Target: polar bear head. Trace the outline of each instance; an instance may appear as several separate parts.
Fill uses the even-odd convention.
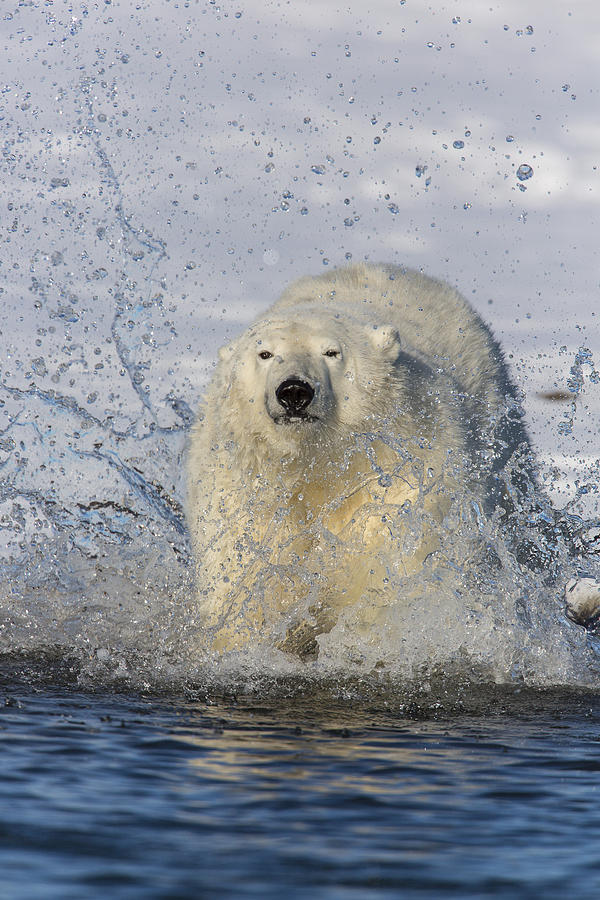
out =
[[[220,351],[220,380],[223,406],[219,414],[228,418],[229,427],[239,445],[251,444],[259,455],[275,453],[293,458],[304,457],[342,441],[347,446],[348,434],[365,428],[370,417],[385,414],[390,398],[389,381],[400,352],[400,340],[396,329],[387,325],[368,325],[332,311],[307,305],[295,309],[291,316],[261,320],[237,340]]]

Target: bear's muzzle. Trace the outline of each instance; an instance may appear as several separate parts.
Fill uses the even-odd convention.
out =
[[[306,411],[315,396],[315,391],[312,385],[308,382],[296,376],[290,376],[280,383],[275,392],[276,399],[285,412],[286,416],[292,418],[309,418],[309,414]]]

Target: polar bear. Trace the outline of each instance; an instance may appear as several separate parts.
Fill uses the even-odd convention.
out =
[[[220,351],[218,365],[191,435],[187,466],[188,484],[187,515],[196,563],[198,596],[213,649],[225,651],[264,641],[306,660],[318,655],[318,636],[332,629],[344,609],[362,603],[365,627],[386,615],[386,609],[398,602],[398,580],[424,569],[441,551],[443,530],[457,527],[455,498],[468,497],[467,508],[482,516],[499,507],[506,516],[517,481],[530,477],[530,444],[500,347],[477,314],[453,287],[420,273],[389,265],[355,265],[297,281],[240,337]]]

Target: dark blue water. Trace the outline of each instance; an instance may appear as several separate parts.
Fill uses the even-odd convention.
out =
[[[13,676],[0,690],[1,809],[0,895],[5,898],[122,898],[287,897],[299,898],[494,897],[598,897],[600,890],[600,697],[586,692],[440,687],[435,698],[363,695],[355,688],[345,697],[286,686],[260,697],[201,697],[189,691],[153,697],[84,692]]]

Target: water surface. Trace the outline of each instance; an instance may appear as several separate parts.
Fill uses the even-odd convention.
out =
[[[393,898],[398,897],[563,897],[571,884],[578,897],[596,897],[600,888],[598,785],[599,781],[600,699],[592,693],[554,690],[530,692],[507,688],[464,690],[454,683],[434,696],[360,696],[359,686],[347,687],[347,698],[317,692],[309,697],[282,685],[260,697],[202,697],[192,692],[159,696],[80,692],[67,687],[39,689],[15,680],[3,684],[0,723],[2,777],[0,781],[2,895],[10,898],[197,897]]]

